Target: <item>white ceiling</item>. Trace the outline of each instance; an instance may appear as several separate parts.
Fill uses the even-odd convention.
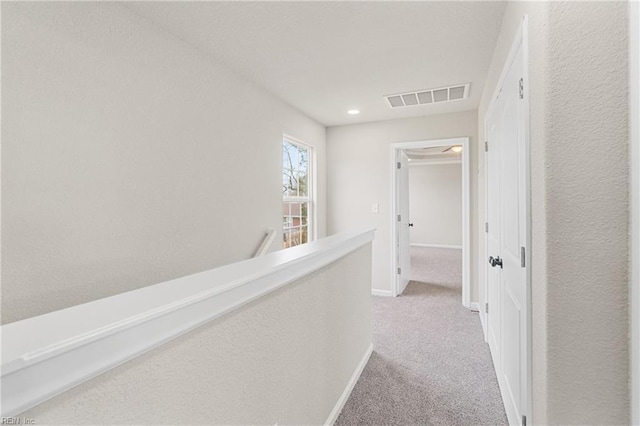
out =
[[[413,149],[405,149],[404,151],[407,155],[410,160],[417,161],[425,160],[426,161],[447,160],[445,161],[457,160],[461,160],[462,153],[457,153],[451,150],[445,151],[452,146],[440,146],[438,147],[425,148]]]
[[[505,2],[153,2],[126,3],[127,7],[147,18],[261,86],[326,126],[409,117],[466,110],[477,108],[504,12]],[[453,85],[471,82],[469,99],[434,105],[424,105],[391,109],[382,95]],[[346,111],[352,108],[360,109],[361,115],[349,116]]]

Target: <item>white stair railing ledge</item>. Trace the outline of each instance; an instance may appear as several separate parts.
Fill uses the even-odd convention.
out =
[[[14,416],[28,409],[174,338],[327,265],[371,242],[374,237],[374,229],[364,231],[341,233],[302,245],[210,270],[4,325],[0,327],[0,338],[2,342],[1,386],[2,392],[0,417]]]

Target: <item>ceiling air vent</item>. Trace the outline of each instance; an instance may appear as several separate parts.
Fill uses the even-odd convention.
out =
[[[468,98],[469,94],[470,83],[457,85],[448,87],[429,89],[413,92],[388,95],[385,96],[391,108],[429,104],[460,100]]]

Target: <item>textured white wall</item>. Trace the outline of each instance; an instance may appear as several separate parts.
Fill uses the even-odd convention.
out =
[[[327,128],[327,163],[332,166],[327,181],[327,228],[329,234],[358,227],[375,227],[377,231],[373,247],[373,289],[391,291],[391,243],[390,238],[391,210],[390,143],[459,137],[470,137],[470,161],[472,165],[477,163],[477,111],[464,112],[334,127]],[[479,231],[485,229],[474,226],[477,222],[476,194],[477,174],[475,167],[471,165],[471,258],[477,257]],[[471,278],[471,301],[477,301],[477,265],[472,263]],[[371,211],[372,203],[379,203],[379,213],[374,215]]]
[[[632,342],[631,353],[632,388],[631,395],[632,413],[631,424],[640,425],[640,2],[629,2],[630,54],[630,72],[629,76],[630,86],[630,122],[631,186],[632,207],[631,211],[632,249],[630,254],[631,264],[631,306],[632,310],[631,323]]]
[[[370,244],[307,276],[73,389],[20,415],[35,419],[38,424],[90,424],[94,425],[133,424],[207,424],[281,424],[316,425],[324,423],[368,349],[372,341],[370,288],[371,272],[371,248]]]
[[[284,132],[316,147],[318,166],[318,236],[325,236],[325,128],[238,76],[180,40],[116,3],[2,3],[2,193],[3,197],[2,238],[2,323],[10,322],[248,258],[254,253],[268,228],[281,229],[281,137]]]
[[[523,15],[529,14],[529,77],[531,114],[532,256],[533,422],[540,424],[625,424],[629,422],[628,293],[628,162],[627,4],[621,2],[509,2],[479,109],[479,134],[484,135],[484,115]],[[479,200],[484,201],[484,161],[480,156]],[[482,270],[486,257],[483,253],[479,259]]]
[[[410,230],[410,243],[441,245],[462,246],[462,175],[461,164],[421,165],[414,165],[410,163],[409,182],[410,212],[410,220],[414,225]]]

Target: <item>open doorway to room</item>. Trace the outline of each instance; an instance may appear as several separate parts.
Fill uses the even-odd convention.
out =
[[[461,293],[462,277],[462,148],[459,144],[445,148],[439,147],[406,150],[409,162],[410,238],[410,278],[413,282],[428,286],[440,293]]]
[[[459,292],[464,306],[470,309],[470,239],[469,138],[464,138],[445,139],[392,144],[392,206],[393,210],[392,243],[392,253],[394,264],[392,282],[395,296],[401,295],[411,280],[450,286],[453,292]]]

